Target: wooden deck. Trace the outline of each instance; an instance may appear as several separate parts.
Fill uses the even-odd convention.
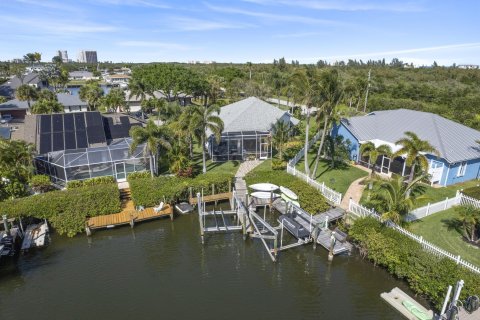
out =
[[[232,192],[227,192],[225,193],[220,193],[211,195],[203,196],[203,197],[202,201],[206,203],[213,202],[215,202],[225,200],[231,200],[233,195]],[[196,205],[197,203],[197,198],[195,197],[190,197],[189,200],[190,205]]]

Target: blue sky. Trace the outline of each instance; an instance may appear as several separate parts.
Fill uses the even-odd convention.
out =
[[[472,63],[480,65],[480,22],[478,16],[480,1],[422,0],[415,1],[387,0],[341,0],[337,1],[293,0],[195,1],[175,0],[0,0],[1,41],[0,50],[0,61],[22,57],[26,52],[41,51],[44,60],[50,60],[58,49],[68,50],[69,57],[75,59],[79,50],[97,50],[99,60],[125,61],[132,62],[173,61],[186,62],[192,60],[226,62],[271,62],[274,58],[285,57],[287,61],[298,60],[302,63],[313,63],[320,59],[329,61],[353,59],[391,59],[395,57],[419,65],[437,62],[444,65]]]

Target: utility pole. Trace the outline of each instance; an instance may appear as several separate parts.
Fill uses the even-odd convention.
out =
[[[371,83],[370,85],[371,75],[371,69],[369,69],[368,78],[368,82],[367,86],[365,100],[363,113],[364,112],[365,114],[367,105],[368,102],[368,98],[369,90]]]

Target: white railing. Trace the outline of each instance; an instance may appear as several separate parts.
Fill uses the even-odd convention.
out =
[[[311,178],[304,173],[296,169],[295,166],[304,156],[304,148],[302,148],[295,157],[290,160],[287,166],[287,173],[291,174],[303,180],[313,187],[317,189],[323,196],[336,205],[340,205],[342,198],[342,194],[326,186],[324,182],[320,183]],[[321,137],[321,133],[319,130],[309,142],[309,148]]]
[[[311,186],[318,190],[323,196],[336,205],[340,205],[342,198],[342,194],[326,186],[324,182],[320,183],[311,178],[304,173],[298,170],[293,166],[287,165],[287,173],[291,174],[301,179],[306,182]]]
[[[361,217],[371,216],[380,221],[385,222],[388,226],[393,228],[399,232],[412,239],[419,243],[423,249],[435,255],[442,257],[446,257],[454,261],[458,264],[463,266],[475,272],[480,274],[480,267],[476,266],[468,261],[461,259],[460,255],[455,255],[443,249],[438,247],[431,243],[423,239],[423,237],[416,235],[409,231],[399,226],[391,221],[383,221],[380,215],[373,210],[374,209],[369,209],[361,205],[350,199],[349,203],[349,207],[348,211],[356,216]],[[480,201],[469,197],[467,197],[474,200],[476,204],[474,205],[480,205]],[[457,193],[461,198],[466,197],[462,193]]]
[[[480,209],[480,200],[467,196],[462,193],[460,193],[461,197],[459,203],[461,205],[471,205],[475,207]]]

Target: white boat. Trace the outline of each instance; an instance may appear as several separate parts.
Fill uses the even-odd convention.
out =
[[[248,186],[252,189],[258,191],[266,192],[270,192],[278,190],[279,188],[278,186],[270,183],[258,183]]]
[[[298,200],[298,196],[291,190],[288,188],[281,186],[280,185],[280,190],[284,195],[292,200]]]
[[[279,197],[279,195],[275,193],[267,192],[258,191],[250,194],[251,197],[254,197],[258,199],[274,199]]]
[[[26,228],[24,238],[22,243],[21,250],[27,250],[31,248],[37,247],[42,247],[48,244],[48,239],[49,229],[46,221],[42,223],[30,225]]]

